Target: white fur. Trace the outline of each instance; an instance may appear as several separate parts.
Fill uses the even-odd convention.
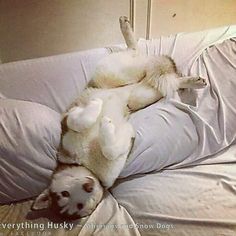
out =
[[[175,91],[179,88],[180,80],[175,68],[174,62],[169,58],[165,56],[155,57],[151,56],[149,57],[140,55],[132,51],[111,54],[103,59],[98,65],[94,75],[92,86],[103,87],[99,89],[87,88],[77,101],[78,106],[69,110],[67,123],[69,130],[62,138],[62,147],[69,152],[71,156],[76,157],[78,163],[82,164],[96,175],[105,187],[111,187],[123,168],[132,145],[132,141],[135,135],[132,127],[127,120],[128,116],[127,105],[130,111],[135,111],[155,102],[164,96],[172,96]]]
[[[147,56],[141,55],[136,51],[127,51],[125,52],[119,52],[111,54],[103,59],[100,63],[99,61],[91,82],[93,82],[97,88],[108,88],[117,87],[130,84],[136,83],[145,77],[145,69],[147,61]]]
[[[67,122],[69,130],[64,136],[62,140],[63,148],[70,152],[71,156],[75,156],[79,159],[77,161],[96,174],[105,187],[111,187],[117,177],[123,168],[132,145],[132,139],[135,135],[133,128],[127,121],[127,117],[125,115],[125,111],[127,111],[127,102],[129,98],[130,91],[136,88],[131,84],[128,89],[125,87],[117,89],[99,89],[91,90],[85,95],[88,100],[93,99],[95,95],[97,99],[101,99],[103,104],[102,106],[102,110],[95,122],[88,129],[78,132],[74,132],[80,128],[78,127],[70,127],[70,123]],[[83,102],[85,98],[82,96]],[[74,119],[80,119],[78,117]],[[70,115],[69,111],[68,118]]]
[[[55,174],[49,189],[59,194],[64,190],[70,192],[71,198],[63,198],[58,201],[59,206],[64,208],[61,213],[65,212],[70,215],[75,213],[84,216],[91,213],[101,199],[103,190],[99,182],[100,180],[104,188],[111,187],[124,167],[133,143],[135,133],[132,126],[128,121],[129,113],[143,108],[157,101],[164,96],[170,98],[177,89],[182,88],[201,88],[206,86],[205,80],[198,77],[181,77],[177,71],[174,62],[169,57],[163,56],[145,56],[140,54],[135,50],[115,53],[108,56],[99,62],[88,88],[83,93],[75,103],[76,105],[69,110],[63,117],[67,117],[67,121],[68,131],[62,136],[62,148],[67,155],[60,155],[60,161],[68,163],[76,162],[84,166],[73,167],[73,169],[63,170]],[[129,48],[136,49],[136,42],[133,37],[127,17],[121,17],[120,20],[122,32]],[[81,186],[85,183],[89,176],[94,179],[94,190],[90,193],[85,193]],[[35,209],[42,206],[49,191],[44,191],[35,201]],[[84,204],[84,209],[79,210],[75,207],[79,200]],[[81,168],[86,168],[88,171],[81,171]]]
[[[72,167],[73,168],[68,168],[60,172],[55,174],[52,182],[50,187],[51,191],[58,193],[60,196],[60,200],[58,201],[58,205],[63,208],[60,213],[68,212],[66,213],[70,215],[74,214],[78,212],[77,203],[81,203],[85,206],[79,212],[80,217],[86,216],[91,213],[94,207],[101,199],[103,191],[97,179],[93,176],[91,174],[88,170],[84,168]],[[93,192],[89,193],[83,190],[82,185],[87,182],[86,178],[91,178],[95,181],[94,188]],[[70,198],[61,196],[61,191],[68,191],[70,194]]]
[[[67,123],[70,128],[75,131],[80,132],[91,127],[96,121],[101,111],[102,107],[102,100],[100,99],[92,99],[86,107],[73,107],[68,113]]]
[[[99,182],[100,180],[104,188],[111,187],[124,167],[129,153],[131,149],[135,133],[132,126],[128,121],[128,117],[129,113],[143,108],[157,101],[164,96],[171,97],[178,88],[201,88],[206,86],[205,80],[198,77],[180,77],[175,68],[173,61],[169,58],[164,56],[156,57],[146,57],[130,51],[120,53],[112,54],[107,57],[99,63],[94,76],[90,84],[99,88],[87,88],[75,103],[77,105],[71,108],[63,117],[67,116],[67,121],[68,131],[62,136],[62,147],[70,156],[65,156],[61,155],[60,161],[68,163],[76,162],[86,167],[87,171],[81,171],[81,166],[70,168],[59,172],[53,175],[53,179],[49,189],[61,196],[61,191],[67,191],[71,194],[69,198],[63,197],[58,200],[58,205],[63,208],[59,214],[65,213],[69,216],[74,214],[82,217],[91,213],[102,199],[103,189]],[[50,201],[45,205],[45,198],[51,194],[45,190],[36,200],[33,209],[48,206]],[[81,187],[89,177],[94,179],[94,187],[91,193],[85,192]],[[77,207],[78,202],[82,203],[84,207],[80,211]]]

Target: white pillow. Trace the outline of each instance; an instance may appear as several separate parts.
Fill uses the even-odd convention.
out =
[[[25,199],[37,195],[48,185],[52,171],[56,165],[56,154],[60,139],[61,128],[60,127],[60,114],[45,106],[36,103],[9,99],[0,99],[0,203],[5,203]]]
[[[189,115],[176,107],[170,103],[169,103],[162,100],[132,115],[130,121],[133,125],[136,131],[136,137],[132,151],[127,164],[119,177],[124,177],[136,174],[160,170],[170,165],[180,162],[190,155],[198,145],[198,137],[195,126],[192,121]]]

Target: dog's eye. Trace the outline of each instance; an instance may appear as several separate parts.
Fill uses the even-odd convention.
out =
[[[83,204],[82,203],[78,203],[77,206],[77,207],[80,211],[83,207]]]
[[[63,197],[69,197],[70,195],[68,191],[62,191],[61,193]]]

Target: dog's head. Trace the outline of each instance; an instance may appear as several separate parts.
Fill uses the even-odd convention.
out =
[[[80,166],[68,166],[58,170],[52,175],[52,180],[50,186],[39,195],[34,202],[32,206],[32,210],[40,210],[50,208],[57,214],[61,216],[62,218],[72,220],[78,219],[87,216],[91,214],[101,200],[103,195],[103,188],[98,180],[89,170],[84,167]]]

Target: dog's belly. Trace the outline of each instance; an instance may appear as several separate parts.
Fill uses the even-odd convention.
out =
[[[135,83],[139,82],[145,75],[145,68],[147,61],[147,57],[139,54],[135,51],[126,51],[128,52],[123,52],[111,54],[107,57],[102,60],[98,65],[94,75],[91,81],[91,85],[98,88],[117,88],[117,87]]]
[[[108,187],[112,186],[112,185],[119,175],[125,164],[128,154],[126,153],[118,158],[114,160],[109,160],[102,154],[98,139],[98,132],[95,131],[100,127],[93,127],[93,131],[89,132],[85,134],[80,134],[76,132],[70,131],[66,133],[63,139],[63,148],[70,152],[71,155],[77,158],[78,162],[93,172],[99,179],[102,182],[103,186]]]
[[[70,130],[64,135],[62,140],[63,148],[71,154],[69,156],[76,157],[77,161],[93,172],[100,180],[104,186],[110,187],[119,175],[123,168],[131,148],[131,139],[126,133],[119,135],[119,139],[123,141],[124,139],[127,147],[116,159],[111,160],[103,155],[99,141],[99,135],[102,117],[107,117],[110,119],[117,130],[117,136],[123,128],[127,129],[126,122],[127,124],[127,118],[128,110],[127,106],[131,92],[136,88],[137,84],[119,88],[106,90],[101,89],[88,91],[85,95],[86,100],[97,99],[101,99],[103,103],[101,113],[94,124],[90,128],[85,130],[82,132],[77,132]],[[127,132],[130,133],[129,129]]]

